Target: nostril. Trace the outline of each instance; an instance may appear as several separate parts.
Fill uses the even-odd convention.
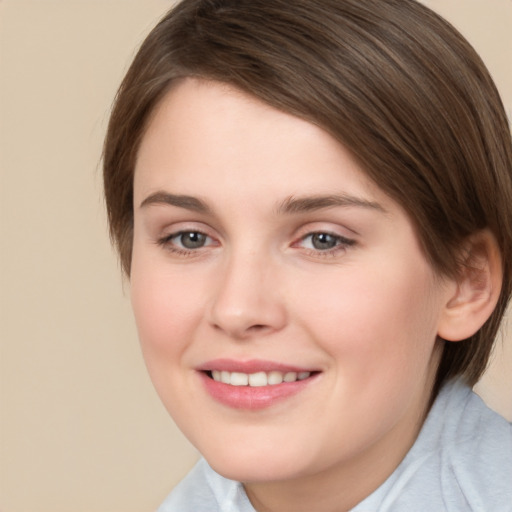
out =
[[[268,326],[266,326],[262,324],[258,324],[256,325],[250,326],[248,330],[250,331],[254,331],[259,332],[265,329]]]

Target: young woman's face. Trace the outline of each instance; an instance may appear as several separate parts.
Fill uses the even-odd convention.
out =
[[[314,125],[274,109],[226,85],[188,80],[177,85],[165,98],[154,115],[140,147],[135,173],[134,194],[135,224],[131,273],[131,295],[142,347],[151,378],[163,402],[179,426],[215,469],[229,477],[253,484],[283,480],[300,481],[314,475],[366,472],[369,479],[378,478],[380,466],[396,466],[411,444],[423,419],[440,354],[435,335],[452,286],[436,276],[422,254],[411,222],[400,207],[367,179],[352,155],[324,131]]]

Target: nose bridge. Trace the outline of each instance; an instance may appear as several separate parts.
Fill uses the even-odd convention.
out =
[[[266,334],[281,329],[286,321],[286,314],[282,295],[275,279],[276,275],[275,271],[276,263],[267,252],[255,247],[248,246],[232,250],[226,257],[218,277],[216,292],[211,305],[211,321],[215,328],[223,331],[231,337],[241,339],[258,334]]]

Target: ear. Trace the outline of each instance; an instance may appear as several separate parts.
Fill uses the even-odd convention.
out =
[[[489,230],[485,229],[469,237],[463,247],[461,254],[461,261],[459,274],[452,281],[453,286],[449,286],[448,299],[442,314],[438,328],[438,336],[447,341],[460,341],[468,338],[477,332],[491,315],[499,298],[502,282],[502,263],[497,241],[494,236]]]

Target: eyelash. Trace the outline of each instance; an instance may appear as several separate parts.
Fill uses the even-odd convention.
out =
[[[331,238],[335,244],[333,247],[322,250],[317,248],[305,248],[308,254],[315,257],[331,257],[336,255],[341,251],[345,251],[350,247],[356,245],[356,241],[337,234],[331,233],[327,231],[315,231],[306,234],[297,241],[292,244],[292,247],[297,247],[302,243],[316,236],[324,235]],[[185,235],[198,235],[204,237],[211,242],[213,239],[205,233],[197,230],[182,230],[165,236],[157,240],[157,244],[169,251],[180,256],[196,256],[200,250],[215,243],[207,243],[196,248],[186,248],[178,246],[173,241]]]
[[[307,239],[311,239],[316,236],[323,235],[330,237],[336,243],[333,247],[322,250],[323,249],[311,248],[306,248],[307,252],[314,257],[331,257],[335,256],[340,252],[344,252],[350,247],[356,245],[356,241],[337,234],[326,231],[314,231],[316,232],[311,232],[302,237],[292,245],[296,246],[301,243],[304,243]]]
[[[173,244],[173,240],[179,239],[185,235],[198,235],[203,236],[207,239],[214,240],[205,233],[197,230],[183,230],[178,232],[167,235],[157,240],[157,245],[158,245],[175,254],[185,256],[190,256],[197,255],[198,251],[204,247],[208,247],[212,243],[208,243],[194,249],[177,246],[175,241]]]

